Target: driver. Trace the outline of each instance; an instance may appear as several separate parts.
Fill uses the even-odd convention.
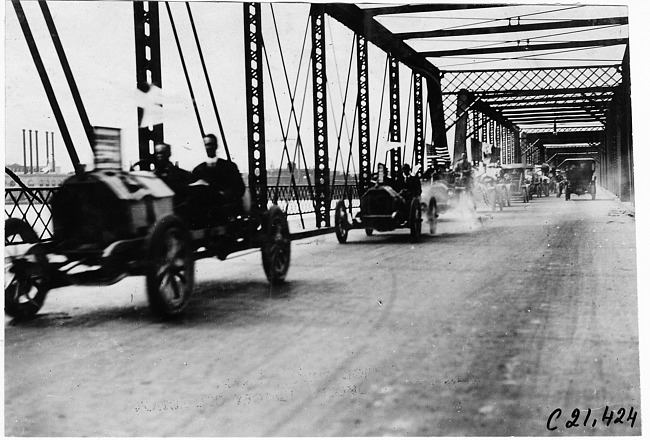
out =
[[[415,176],[411,175],[411,168],[409,164],[404,164],[402,168],[402,175],[398,179],[398,186],[401,194],[405,199],[409,200],[416,196],[420,196],[422,191],[421,186],[420,180]]]
[[[170,161],[171,153],[171,146],[166,143],[159,143],[154,146],[153,162],[155,167],[154,173],[170,187],[175,193],[174,199],[176,203],[184,199],[187,187],[193,180],[191,173],[175,165]]]

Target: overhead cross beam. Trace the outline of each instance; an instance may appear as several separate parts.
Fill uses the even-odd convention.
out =
[[[512,25],[488,27],[480,27],[465,29],[448,29],[424,31],[418,31],[395,33],[395,36],[402,39],[422,39],[427,38],[450,37],[493,34],[524,32],[568,28],[616,25],[628,25],[628,17],[613,17],[611,18],[569,20],[544,23],[538,23],[519,25]]]
[[[458,4],[418,4],[414,5],[408,5],[392,6],[372,8],[364,9],[363,12],[370,16],[411,13],[434,12],[456,10],[479,9],[500,7],[507,6],[512,6],[505,4],[477,5]]]
[[[432,64],[421,55],[379,23],[373,19],[372,14],[366,12],[354,4],[335,3],[325,5],[325,13],[326,13],[356,33],[362,36],[366,39],[410,68],[437,82],[441,79],[439,69]]]
[[[524,52],[565,49],[570,48],[597,47],[604,47],[618,45],[628,45],[628,38],[621,38],[617,39],[590,40],[578,41],[574,41],[555,43],[527,44],[523,45],[492,47],[473,48],[433,51],[424,51],[418,52],[425,57],[445,57],[490,54],[520,52]]]

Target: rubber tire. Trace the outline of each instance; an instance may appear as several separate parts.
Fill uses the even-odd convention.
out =
[[[435,198],[431,198],[428,205],[427,210],[427,218],[429,226],[429,235],[435,235],[437,230],[438,219],[438,215],[437,204]]]
[[[366,237],[367,236],[372,236],[374,232],[374,229],[370,228],[365,228]]]
[[[511,207],[511,200],[510,191],[506,188],[505,187],[506,199],[506,203],[508,207]]]
[[[570,200],[571,191],[570,190],[568,187],[565,187],[565,200],[568,201]]]
[[[25,320],[34,317],[42,307],[49,289],[48,259],[44,251],[38,244],[39,239],[34,230],[23,220],[12,218],[5,220],[5,251],[7,247],[9,238],[19,236],[22,243],[33,243],[37,245],[31,247],[24,257],[32,259],[37,269],[38,277],[29,276],[25,275],[25,279],[21,278],[21,274],[11,274],[6,271],[12,266],[5,265],[5,312],[10,316],[18,320]],[[29,298],[26,302],[20,302],[25,296]],[[31,288],[37,289],[30,297]]]
[[[335,233],[338,241],[342,244],[346,243],[348,236],[348,229],[347,214],[344,201],[340,200],[337,204],[335,210]]]
[[[590,187],[590,191],[592,199],[593,200],[595,200],[596,196],[596,188],[595,184],[591,184]]]
[[[267,239],[262,247],[262,260],[264,271],[269,282],[273,285],[282,284],[285,280],[290,264],[291,250],[291,243],[289,227],[286,216],[278,206],[274,205],[268,211],[266,217],[266,229]]]
[[[422,208],[419,200],[416,196],[411,203],[409,221],[410,236],[412,241],[415,242],[419,241],[421,236],[422,222]]]
[[[165,319],[171,318],[182,313],[189,301],[194,283],[194,260],[190,234],[182,221],[176,215],[169,215],[159,220],[154,224],[147,241],[147,253],[149,262],[146,273],[146,287],[150,307],[154,313]],[[163,289],[168,290],[173,289],[174,298],[166,295]],[[169,254],[175,249],[174,255]]]

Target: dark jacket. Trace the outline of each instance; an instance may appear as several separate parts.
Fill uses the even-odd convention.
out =
[[[199,165],[193,170],[192,174],[195,180],[203,180],[209,184],[211,188],[223,196],[224,202],[240,200],[244,194],[245,190],[245,186],[240,173],[236,164],[230,161],[222,159],[218,159],[214,165],[209,164],[205,162]]]

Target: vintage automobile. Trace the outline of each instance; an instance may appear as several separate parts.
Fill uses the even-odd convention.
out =
[[[161,317],[168,318],[180,314],[188,304],[194,283],[194,263],[196,259],[216,256],[221,259],[236,251],[252,248],[261,248],[263,270],[270,283],[283,283],[289,267],[291,248],[289,230],[285,214],[275,205],[261,212],[253,202],[250,209],[229,213],[226,225],[215,226],[210,217],[198,222],[186,213],[203,212],[210,216],[209,210],[191,209],[178,212],[173,200],[174,192],[153,173],[144,171],[127,172],[119,170],[95,170],[74,175],[65,181],[52,199],[53,240],[39,242],[32,228],[21,219],[10,218],[5,221],[5,310],[8,315],[20,319],[30,318],[39,311],[49,290],[68,285],[110,285],[129,275],[144,275],[150,308]],[[188,193],[195,196],[210,189],[204,186],[188,187]]]
[[[530,183],[527,182],[525,173],[527,169],[531,169],[531,166],[521,163],[514,163],[512,164],[505,164],[501,165],[501,172],[504,184],[507,189],[508,198],[507,203],[510,207],[510,199],[514,197],[520,197],[525,204],[530,200]]]
[[[543,196],[548,197],[550,194],[550,186],[549,167],[546,163],[541,165],[535,165],[532,171],[532,177],[531,194],[533,194],[540,198]]]
[[[565,179],[564,188],[565,196],[565,200],[570,200],[571,193],[580,196],[589,193],[593,201],[596,196],[596,178],[594,174],[596,166],[596,161],[592,158],[571,158],[564,161],[557,167],[564,171]]]
[[[476,176],[476,185],[478,189],[483,196],[485,202],[490,208],[492,212],[495,212],[498,205],[500,211],[502,211],[505,206],[510,206],[510,199],[509,186],[505,183],[504,179],[499,177],[499,173],[498,168],[491,166],[485,168],[484,172]]]
[[[396,192],[380,169],[375,184],[363,194],[360,201],[360,211],[353,217],[344,200],[337,201],[335,212],[335,233],[339,243],[346,243],[349,230],[356,229],[365,229],[366,235],[370,236],[375,231],[383,232],[392,231],[401,228],[409,228],[411,240],[415,242],[420,239],[422,226],[422,211],[426,210],[430,233],[435,234],[437,226],[437,220],[438,214],[436,201],[434,197],[429,198],[427,205],[422,203],[419,196],[410,196],[406,194]]]

